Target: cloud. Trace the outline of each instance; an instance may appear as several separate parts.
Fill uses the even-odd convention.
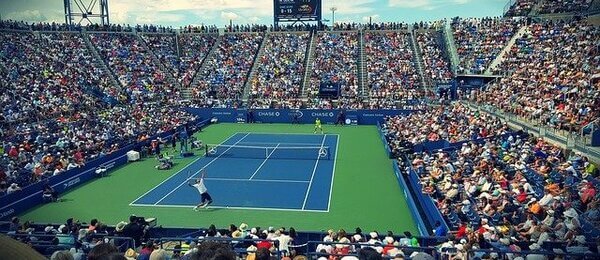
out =
[[[240,17],[238,16],[240,15],[235,14],[237,13],[231,12],[221,12],[221,18],[225,20],[235,20]]]
[[[139,15],[135,17],[135,20],[137,24],[144,24],[165,23],[176,23],[184,21],[186,18],[186,16],[179,14],[159,12],[149,12],[147,13],[142,14],[144,15]]]
[[[45,22],[48,18],[44,15],[38,10],[24,10],[24,11],[8,13],[3,19],[30,21],[33,22]]]
[[[336,17],[338,14],[341,16],[356,14],[362,14],[374,11],[373,4],[375,4],[376,0],[346,0],[344,1],[323,1],[323,6],[322,11],[324,16],[331,14],[330,7],[337,7],[336,13]]]
[[[362,22],[364,23],[368,23],[370,19],[373,22],[378,22],[380,18],[380,15],[378,14],[372,14],[374,15],[367,16],[363,16],[362,18]]]
[[[410,8],[426,10],[431,10],[450,5],[462,5],[471,2],[471,0],[389,0],[389,6],[399,8]]]

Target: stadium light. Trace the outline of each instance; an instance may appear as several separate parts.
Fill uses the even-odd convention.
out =
[[[332,11],[332,17],[331,30],[334,30],[335,20],[335,11],[337,11],[337,7],[334,6],[329,9]]]

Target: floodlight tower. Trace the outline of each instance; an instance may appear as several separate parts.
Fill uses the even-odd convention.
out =
[[[337,7],[334,6],[330,8],[330,9],[332,13],[332,26],[331,24],[332,29],[332,31],[335,25],[335,11],[337,11]]]
[[[80,25],[84,20],[90,23],[90,24],[97,23],[101,25],[109,25],[109,17],[108,0],[64,0],[65,23],[69,25]],[[97,21],[94,22],[90,19],[94,19]],[[75,6],[77,9],[73,10]]]

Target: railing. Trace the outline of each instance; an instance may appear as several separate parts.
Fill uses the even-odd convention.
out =
[[[507,123],[517,127],[524,131],[528,132],[543,138],[546,140],[569,149],[575,148],[585,153],[589,156],[595,157],[597,162],[600,157],[600,150],[589,146],[589,137],[580,135],[584,132],[574,131],[570,131],[546,126],[542,118],[522,117],[502,110],[490,105],[482,105],[469,101],[464,101],[464,103],[473,108],[490,114],[498,118],[505,120]],[[599,119],[596,120],[585,126],[592,124],[595,128],[593,129],[598,129]]]
[[[250,253],[255,253],[255,250],[248,250],[249,246],[255,244],[259,242],[267,241],[273,244],[274,250],[270,253],[280,260],[287,252],[286,250],[280,250],[279,240],[255,239],[232,238],[230,237],[200,237],[196,239],[183,238],[177,237],[164,237],[166,238],[149,239],[157,242],[160,248],[171,252],[181,252],[181,246],[186,242],[191,242],[191,241],[199,243],[206,241],[220,242],[221,243],[228,244],[238,257],[242,257]],[[175,248],[176,244],[180,246],[179,248]]]

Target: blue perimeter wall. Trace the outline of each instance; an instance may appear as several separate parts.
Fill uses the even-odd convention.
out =
[[[266,123],[292,123],[294,114],[299,114],[298,122],[304,124],[313,124],[318,117],[323,123],[332,124],[336,122],[340,110],[322,109],[254,109],[251,110],[254,115],[255,122]],[[346,124],[375,125],[383,120],[384,116],[407,115],[415,110],[344,110],[346,117]],[[204,119],[216,118],[221,122],[236,122],[241,123],[246,122],[249,110],[245,108],[189,108],[185,110]]]
[[[99,167],[107,170],[104,174],[114,169],[127,163],[127,157],[126,153],[131,150],[135,150],[139,151],[142,146],[149,144],[151,140],[158,137],[167,138],[171,136],[175,133],[176,129],[152,136],[147,141],[128,145],[115,152],[87,162],[83,167],[72,169],[56,176],[52,176],[39,182],[24,187],[22,191],[0,197],[0,220],[7,220],[26,211],[31,208],[43,203],[42,193],[44,185],[48,184],[52,186],[57,193],[63,193],[92,179],[97,177],[96,171]],[[201,128],[210,122],[207,120],[202,121],[197,120],[186,125],[188,128],[192,127]]]

